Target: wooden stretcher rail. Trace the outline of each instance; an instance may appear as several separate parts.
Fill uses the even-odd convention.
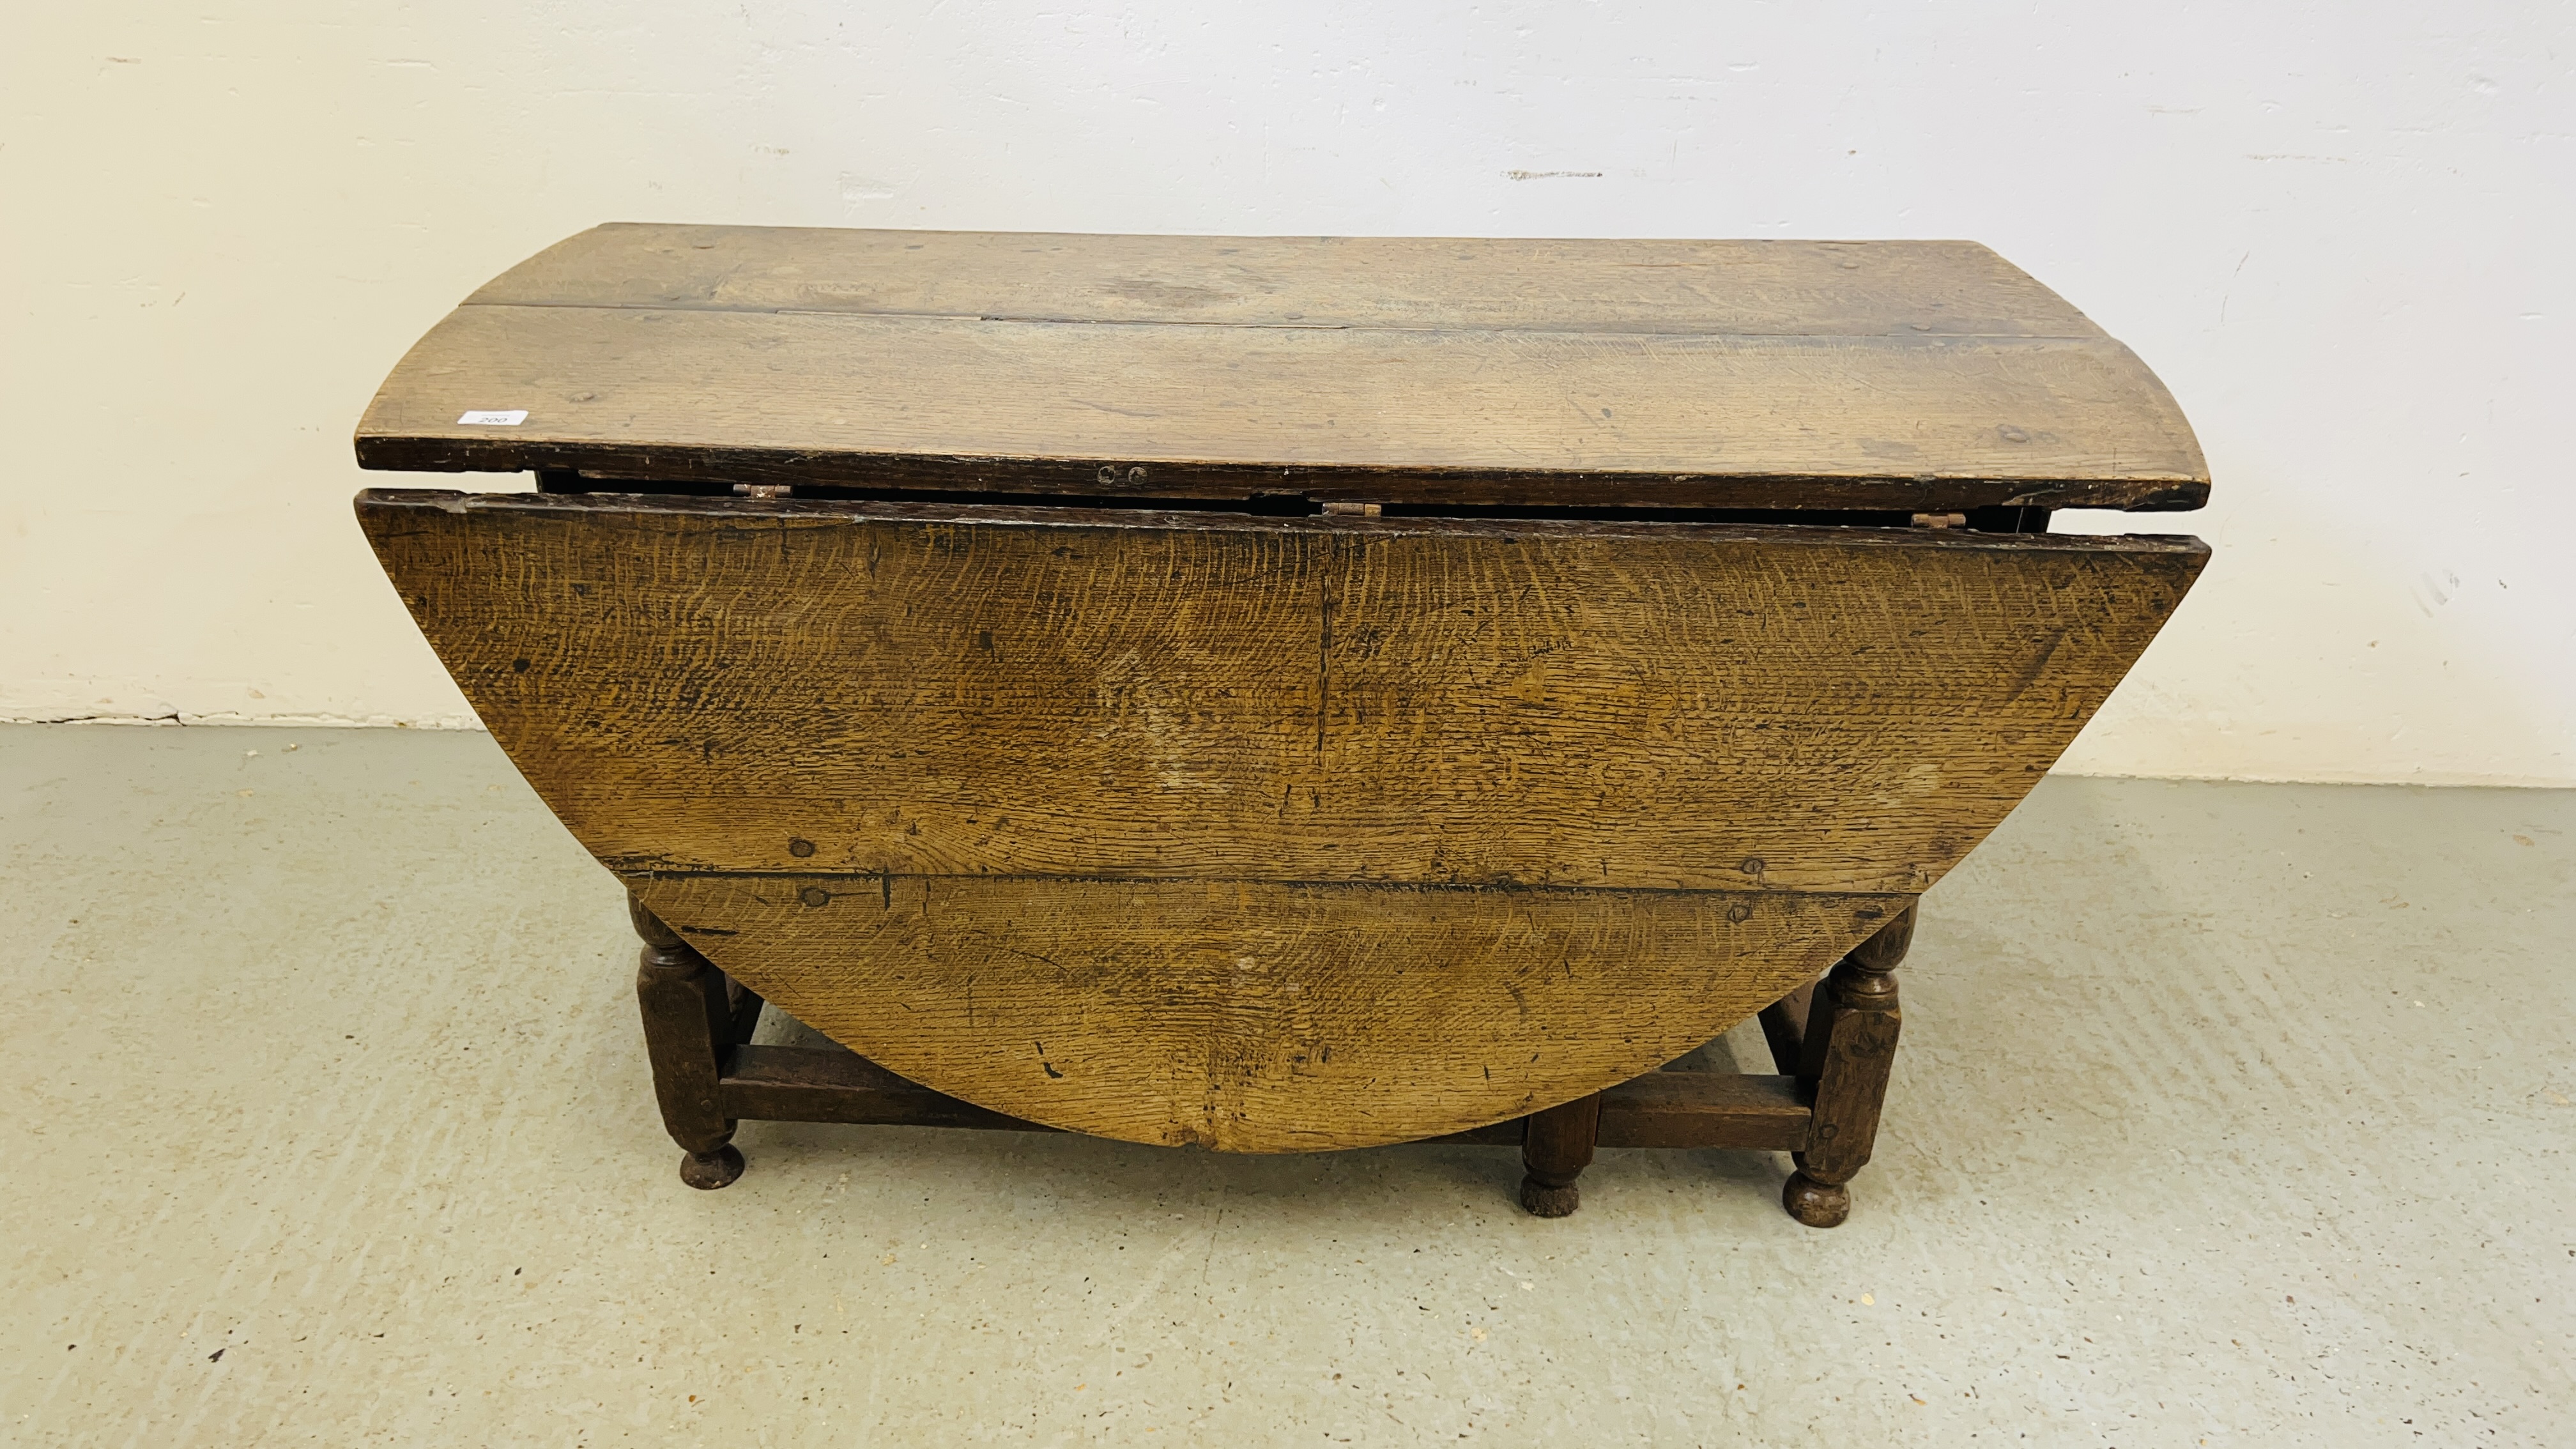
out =
[[[916,1084],[844,1049],[746,1045],[732,1048],[719,1084],[721,1110],[727,1118],[1046,1132],[1061,1130],[985,1109]],[[1605,1147],[1803,1150],[1812,1118],[1811,1097],[1792,1076],[1751,1075],[1717,1071],[1668,1071],[1648,1074],[1603,1092],[1597,1145]],[[1519,1146],[1523,1139],[1523,1118],[1426,1140],[1443,1144]]]
[[[733,1048],[719,1084],[723,1115],[737,1119],[824,1122],[866,1125],[909,1125],[1048,1132],[1061,1130],[978,1107],[907,1080],[854,1053],[839,1049],[747,1045]]]

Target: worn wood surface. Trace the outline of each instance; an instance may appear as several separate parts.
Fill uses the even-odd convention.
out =
[[[1913,893],[1928,887],[2028,791],[2156,631],[2206,557],[2192,540],[1349,518],[1291,520],[766,501],[386,494],[360,505],[388,570],[467,696],[571,831],[617,871],[1089,876]]]
[[[614,223],[581,232],[521,263],[468,297],[467,304],[807,312],[1034,322],[1165,323],[1328,329],[1356,327],[1757,335],[1938,335],[2085,338],[2105,335],[2088,318],[1987,248],[1961,241],[1873,241],[1183,236],[972,232]]]
[[[378,493],[359,506],[386,568],[457,681],[550,808],[687,941],[786,1011],[904,1075],[999,1113],[1117,1137],[1251,1151],[1343,1147],[1437,1135],[1542,1109],[1630,1078],[1701,1043],[1823,970],[1945,872],[2018,802],[2155,632],[2205,557],[2197,542],[1875,530],[1185,515],[804,502]]]
[[[636,226],[587,232],[494,281],[430,332],[389,377],[357,431],[361,463],[391,469],[576,469],[610,477],[1201,497],[1277,492],[1367,500],[1936,511],[2001,505],[2190,508],[2206,498],[2206,465],[2173,400],[2134,355],[2028,277],[1974,243],[1613,242],[1086,237]],[[460,425],[465,410],[527,409],[518,427]]]
[[[785,876],[687,873],[637,883],[651,909],[799,1020],[898,1074],[1008,1115],[1129,1140],[1251,1151],[1313,1150],[1406,1141],[1524,1114],[1632,1077],[1705,1042],[1816,970],[1903,905],[1901,899],[1799,892],[1685,892],[1041,878]]]

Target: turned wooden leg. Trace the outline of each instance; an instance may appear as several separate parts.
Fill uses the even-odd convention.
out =
[[[1581,1202],[1576,1179],[1593,1158],[1598,1132],[1602,1096],[1596,1093],[1525,1118],[1524,1159],[1526,1174],[1520,1190],[1520,1202],[1531,1215],[1550,1218],[1569,1216]]]
[[[685,1152],[679,1173],[688,1186],[711,1190],[731,1184],[744,1170],[743,1157],[731,1143],[737,1124],[720,1113],[718,1086],[723,1054],[733,1043],[738,1003],[729,1000],[727,980],[705,957],[630,895],[630,913],[644,945],[637,980],[637,990],[657,1097],[668,1131]]]
[[[1797,1076],[1813,1098],[1813,1120],[1806,1149],[1794,1155],[1798,1167],[1784,1188],[1783,1205],[1799,1222],[1815,1227],[1837,1227],[1849,1214],[1848,1181],[1870,1158],[1901,1025],[1897,985],[1892,974],[1909,947],[1916,913],[1912,904],[1838,963],[1815,993],[1806,1021]]]

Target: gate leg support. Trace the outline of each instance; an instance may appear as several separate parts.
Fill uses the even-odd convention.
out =
[[[1907,953],[1916,916],[1912,904],[1836,965],[1816,992],[1807,1023],[1798,1075],[1813,1099],[1813,1120],[1806,1149],[1794,1155],[1797,1167],[1784,1188],[1783,1203],[1790,1215],[1807,1226],[1827,1228],[1842,1224],[1851,1209],[1847,1183],[1870,1159],[1901,1024],[1897,984],[1892,974]]]
[[[731,1046],[735,1015],[728,1002],[726,978],[702,955],[630,894],[630,913],[643,946],[637,980],[637,991],[658,1102],[669,1134],[685,1150],[679,1175],[690,1187],[709,1190],[725,1187],[740,1177],[746,1164],[731,1140],[738,1124],[720,1114],[718,1085],[724,1051]]]
[[[1597,1140],[1602,1097],[1596,1093],[1525,1118],[1524,1159],[1526,1174],[1520,1190],[1520,1203],[1530,1214],[1545,1218],[1565,1217],[1575,1212],[1581,1202],[1576,1179],[1592,1160]]]

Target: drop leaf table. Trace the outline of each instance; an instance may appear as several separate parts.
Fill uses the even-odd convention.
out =
[[[2196,538],[2050,534],[2055,509],[2191,510],[2207,497],[2204,459],[2169,394],[2131,351],[1989,249],[1962,242],[1616,241],[1108,236],[612,225],[582,233],[501,274],[432,329],[393,370],[356,433],[366,468],[535,474],[535,492],[366,491],[356,509],[386,573],[473,706],[546,805],[626,888],[645,945],[638,986],[659,1105],[695,1187],[733,1181],[742,1118],[1060,1130],[1229,1152],[1321,1151],[1431,1139],[1520,1145],[1531,1212],[1567,1214],[1595,1146],[1752,1148],[1796,1153],[1784,1201],[1802,1223],[1836,1224],[1871,1148],[1899,1029],[1895,980],[1917,900],[2029,792],[2158,631],[2206,560]],[[1758,1012],[1777,1074],[1663,1069]],[[848,1050],[755,1044],[766,1002]]]

